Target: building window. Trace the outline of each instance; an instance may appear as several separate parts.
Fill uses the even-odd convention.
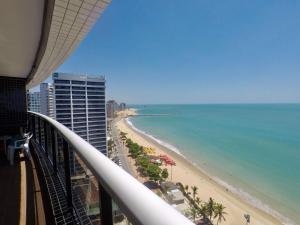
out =
[[[85,81],[74,81],[73,79],[72,84],[77,84],[84,85],[85,83]]]
[[[69,84],[70,83],[69,80],[54,80],[54,83],[59,84]]]

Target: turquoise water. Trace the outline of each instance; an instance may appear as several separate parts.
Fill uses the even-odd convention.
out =
[[[140,114],[168,114],[157,116],[138,116],[130,119],[134,126],[158,139],[170,144],[180,151],[183,155],[190,159],[221,183],[254,205],[282,219],[287,223],[300,224],[300,104],[248,104],[243,105],[157,105],[135,106]],[[289,221],[287,217],[294,222]]]

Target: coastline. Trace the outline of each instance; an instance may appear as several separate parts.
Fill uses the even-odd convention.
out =
[[[170,156],[175,160],[177,165],[172,168],[172,174],[173,178],[172,181],[177,182],[181,182],[185,185],[193,186],[194,185],[199,187],[199,196],[201,199],[206,201],[209,197],[213,197],[217,201],[225,205],[227,214],[226,221],[221,224],[245,224],[244,214],[251,214],[251,224],[267,225],[270,224],[282,224],[278,219],[263,211],[253,206],[248,203],[238,195],[229,191],[226,187],[215,180],[204,171],[196,165],[189,161],[189,159],[182,155],[177,149],[172,146],[164,146],[164,143],[160,143],[153,137],[149,137],[148,134],[144,133],[136,128],[127,121],[127,116],[123,116],[116,124],[119,129],[127,134],[129,138],[141,145],[150,147],[151,146],[155,148],[158,154],[166,154]],[[168,167],[170,173],[170,166],[169,168]]]

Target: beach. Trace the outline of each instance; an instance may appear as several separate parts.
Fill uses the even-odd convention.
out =
[[[179,154],[161,145],[157,142],[145,135],[133,129],[126,120],[127,115],[131,116],[136,115],[135,111],[128,110],[128,112],[123,114],[116,123],[116,127],[123,132],[127,133],[127,137],[142,146],[155,148],[157,154],[166,154],[176,161],[176,166],[172,166],[172,182],[180,182],[184,185],[195,186],[199,187],[198,195],[202,201],[207,201],[210,196],[216,201],[222,203],[226,208],[227,215],[226,216],[226,221],[221,223],[222,224],[230,225],[245,224],[244,214],[251,214],[251,224],[262,225],[281,224],[279,221],[270,215],[252,206],[216,182],[185,158]],[[134,169],[134,161],[128,158],[128,161]],[[171,169],[169,165],[169,174],[171,174]],[[169,180],[171,180],[171,176],[169,176]]]

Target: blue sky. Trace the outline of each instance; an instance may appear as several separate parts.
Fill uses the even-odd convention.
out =
[[[154,0],[150,1],[140,0],[113,0],[93,29],[73,54],[57,71],[64,72],[95,74],[103,74],[107,78],[107,97],[130,103],[229,103],[277,102],[300,102],[300,1],[284,1],[238,0],[234,1],[190,0],[186,1],[178,0]]]

